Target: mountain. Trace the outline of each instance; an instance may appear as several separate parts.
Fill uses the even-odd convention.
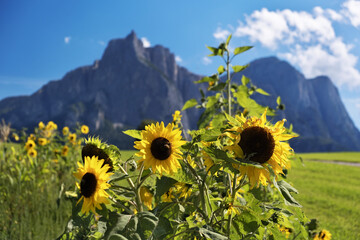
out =
[[[61,126],[73,126],[78,122],[89,125],[90,129],[96,129],[98,134],[106,132],[104,138],[121,139],[115,142],[121,147],[130,147],[132,139],[125,138],[121,130],[125,128],[137,128],[143,120],[150,120],[170,122],[174,111],[181,109],[185,101],[191,98],[199,96],[198,90],[192,83],[201,77],[176,64],[175,57],[168,49],[158,45],[150,48],[144,48],[142,41],[137,38],[136,34],[132,32],[125,39],[115,39],[110,41],[101,59],[97,61],[92,65],[78,68],[68,73],[60,80],[50,82],[30,96],[12,97],[0,101],[0,117],[11,123],[14,128],[33,127],[40,121],[55,121]],[[182,114],[184,127],[189,128],[196,128],[196,122],[189,122],[189,116],[198,118],[199,114],[195,109]]]
[[[261,87],[272,96],[256,96],[255,98],[260,103],[275,108],[277,96],[281,96],[282,101],[286,107],[284,111],[278,111],[275,120],[286,118],[288,123],[292,123],[295,131],[301,136],[289,142],[295,150],[303,152],[326,151],[343,151],[360,150],[360,132],[355,126],[348,114],[341,100],[338,90],[328,77],[322,76],[311,79],[307,79],[291,65],[274,57],[268,57],[251,62],[250,67],[241,73],[250,78],[255,85]],[[240,81],[240,76],[235,76],[235,81]]]
[[[26,127],[31,128],[37,125],[39,121],[55,121],[60,126],[74,126],[78,122],[86,124],[93,130],[91,134],[98,134],[104,139],[122,149],[132,147],[134,140],[121,133],[124,129],[137,128],[146,120],[170,122],[174,111],[181,109],[185,101],[191,98],[200,99],[198,88],[193,82],[199,80],[201,76],[190,72],[185,68],[177,65],[173,54],[168,49],[158,45],[146,49],[133,31],[124,39],[115,39],[110,41],[100,60],[95,61],[92,65],[78,68],[66,74],[61,80],[51,81],[36,92],[30,96],[10,97],[0,101],[0,119],[10,122],[14,128]],[[326,76],[308,80],[299,72],[289,64],[273,57],[253,61],[243,74],[252,79],[254,84],[264,89],[272,95],[270,97],[256,96],[261,103],[275,107],[276,97],[280,95],[287,108],[283,111],[279,111],[276,119],[287,118],[289,123],[294,124],[294,130],[302,136],[291,142],[295,150],[300,152],[317,151],[360,150],[360,134],[353,124],[342,103],[336,88]],[[198,109],[189,109],[182,113],[184,127],[194,129],[200,113]],[[235,75],[235,81],[240,81],[241,75]]]

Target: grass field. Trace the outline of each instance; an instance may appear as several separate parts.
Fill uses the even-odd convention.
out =
[[[294,197],[303,205],[304,211],[309,218],[317,218],[323,227],[329,230],[333,235],[333,239],[338,239],[355,240],[360,239],[360,205],[358,204],[360,197],[360,167],[348,166],[317,161],[308,161],[307,158],[313,159],[314,155],[319,160],[333,160],[350,161],[355,162],[359,153],[333,153],[329,154],[300,154],[305,158],[303,166],[298,160],[294,165],[288,176],[288,181],[292,183],[298,189],[299,194]]]
[[[335,152],[331,153],[306,153],[296,154],[298,155],[304,159],[313,160],[321,160],[334,161],[353,162],[359,162],[360,164],[360,152]]]

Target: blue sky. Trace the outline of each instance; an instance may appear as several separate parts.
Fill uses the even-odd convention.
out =
[[[217,46],[227,34],[233,33],[232,46],[253,45],[253,49],[237,59],[237,64],[244,64],[257,58],[273,55],[288,61],[308,78],[323,75],[329,76],[338,88],[345,104],[356,125],[360,127],[360,0],[310,0],[295,1],[265,0],[244,1],[238,0],[217,1],[213,0],[180,1],[158,0],[149,1],[93,0],[0,0],[0,99],[10,96],[29,95],[51,80],[61,79],[67,72],[78,67],[91,64],[101,56],[109,40],[116,38],[123,38],[133,30],[150,46],[160,44],[170,49],[177,57],[179,64],[198,74],[213,74],[220,62],[205,56],[209,53],[204,45]]]

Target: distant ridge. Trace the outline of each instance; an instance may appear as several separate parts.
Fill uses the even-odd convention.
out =
[[[136,128],[145,120],[150,120],[170,122],[173,111],[181,109],[185,101],[191,98],[200,98],[198,88],[193,82],[199,80],[201,76],[190,72],[185,68],[177,65],[173,54],[168,49],[158,45],[148,48],[144,48],[142,41],[137,38],[135,32],[131,32],[126,38],[110,40],[100,60],[96,60],[93,65],[81,67],[69,72],[60,80],[50,82],[30,96],[12,97],[0,101],[0,117],[11,123],[12,127],[19,128],[25,127],[32,128],[40,121],[55,121],[61,126],[73,126],[78,122],[89,125],[90,129],[95,130],[94,134],[100,134],[104,139],[124,149],[133,146],[133,140],[122,134],[122,129]],[[336,88],[326,76],[308,80],[289,64],[274,57],[254,60],[244,72],[246,76],[251,78],[254,84],[264,89],[270,93],[271,97],[258,96],[258,100],[263,103],[274,107],[276,97],[280,95],[286,106],[286,110],[278,113],[277,119],[285,117],[294,125],[294,130],[302,136],[290,143],[298,152],[313,151],[360,151],[360,134],[354,125],[346,111]],[[182,113],[185,128],[195,128],[199,113],[195,108]],[[238,81],[241,76],[236,77]]]

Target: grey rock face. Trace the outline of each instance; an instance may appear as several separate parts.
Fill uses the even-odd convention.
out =
[[[80,67],[68,73],[60,80],[48,83],[31,96],[7,98],[0,102],[0,117],[12,123],[12,126],[17,128],[34,126],[40,121],[54,120],[60,125],[66,125],[73,126],[77,122],[88,124],[91,129],[100,129],[106,120],[117,126],[137,127],[145,119],[168,122],[172,121],[172,113],[176,110],[180,110],[187,99],[199,96],[193,82],[198,80],[201,76],[188,72],[185,68],[179,67],[176,63],[174,55],[166,48],[159,46],[145,48],[134,32],[123,39],[115,39],[110,41],[101,59],[97,61],[91,66]],[[190,124],[187,111],[183,115],[184,125],[188,128],[194,128],[196,124]],[[193,111],[192,115],[199,114]]]

